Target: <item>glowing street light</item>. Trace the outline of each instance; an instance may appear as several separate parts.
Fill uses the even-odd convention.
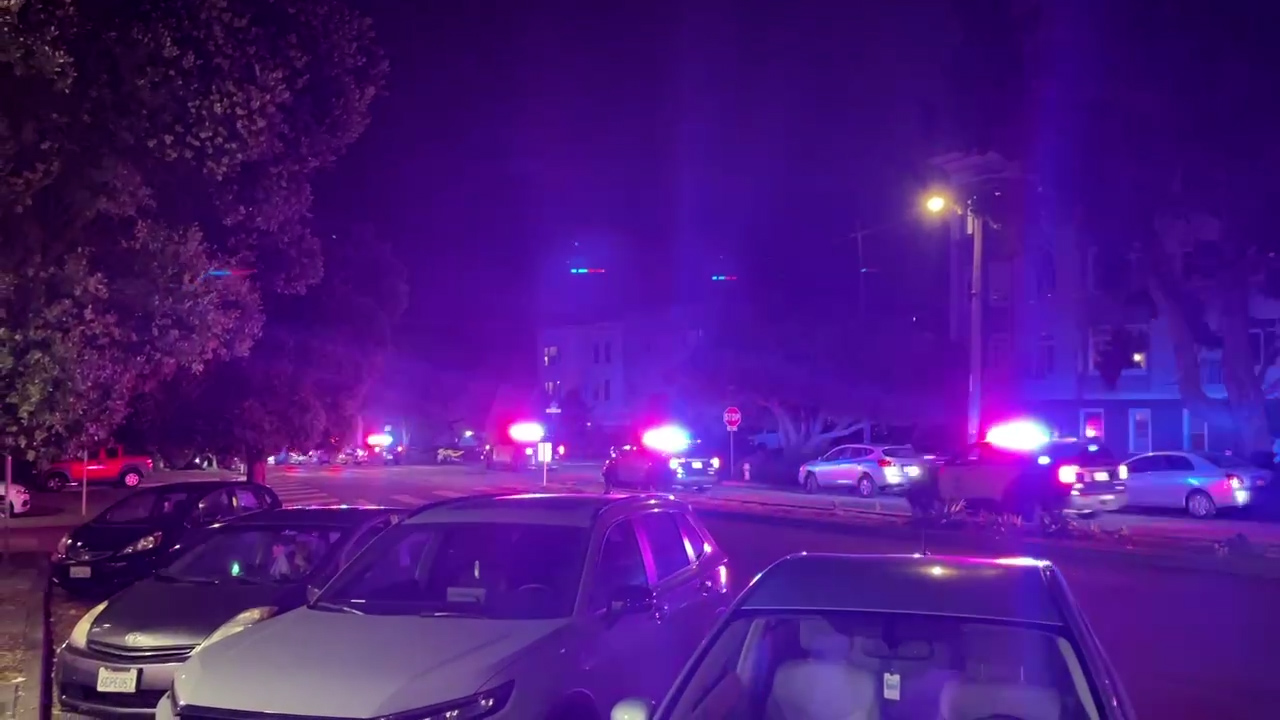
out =
[[[930,213],[937,214],[945,210],[948,204],[947,200],[940,195],[935,194],[928,197],[925,202],[925,207]]]

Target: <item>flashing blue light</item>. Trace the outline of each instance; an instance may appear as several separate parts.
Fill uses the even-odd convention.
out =
[[[737,280],[737,276],[719,275],[714,275],[710,278],[714,281],[730,281]]]
[[[571,268],[570,270],[571,274],[598,274],[606,272],[601,268]]]

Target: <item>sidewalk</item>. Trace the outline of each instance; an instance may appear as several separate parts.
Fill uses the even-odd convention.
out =
[[[7,558],[9,564],[0,564],[0,719],[39,720],[41,714],[43,682],[50,658],[46,656],[46,632],[48,569],[47,553],[16,553]]]

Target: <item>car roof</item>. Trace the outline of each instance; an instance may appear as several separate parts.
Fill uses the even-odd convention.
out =
[[[357,525],[374,519],[379,516],[394,513],[396,509],[384,507],[364,506],[328,506],[326,507],[293,507],[262,510],[237,517],[225,524],[234,526],[253,525],[267,525],[300,524],[346,526]],[[405,512],[402,508],[399,512]]]
[[[1066,623],[1055,586],[1056,572],[1048,562],[1024,558],[983,559],[951,556],[799,554],[780,559],[757,577],[739,601],[739,608],[751,610],[840,610],[948,615],[1061,625]]]
[[[172,492],[176,491],[199,492],[212,491],[220,488],[244,486],[250,484],[243,480],[197,480],[195,481],[186,481],[148,485],[141,488],[136,492]]]
[[[671,496],[653,495],[644,496],[592,494],[540,494],[534,493],[473,496],[449,500],[425,506],[404,521],[405,523],[478,522],[499,522],[590,527],[600,517],[610,513],[638,512],[648,509],[663,509],[689,511],[688,505]]]

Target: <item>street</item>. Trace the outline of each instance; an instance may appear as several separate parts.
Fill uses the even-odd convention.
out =
[[[1123,677],[1141,716],[1153,717],[1255,718],[1280,701],[1280,688],[1271,679],[1271,668],[1280,663],[1280,648],[1271,641],[1280,635],[1280,618],[1272,609],[1273,598],[1280,597],[1280,581],[1240,577],[1223,573],[1167,570],[1145,567],[1136,562],[1086,566],[1068,561],[1059,563]],[[287,505],[346,503],[410,506],[481,492],[526,491],[539,487],[541,478],[467,468],[379,468],[337,470],[307,469],[274,471],[269,482]],[[868,539],[867,534],[850,535],[822,526],[807,529],[802,522],[771,521],[767,516],[727,513],[728,505],[698,502],[709,527],[734,562],[734,582],[738,589],[774,560],[792,552],[915,552],[903,541]],[[20,529],[13,537],[18,545],[50,547],[66,529],[62,527]],[[59,632],[66,635],[80,605],[63,602],[57,611]],[[92,507],[100,507],[124,491],[94,488],[90,493]],[[70,490],[58,499],[75,501],[67,514],[79,514],[79,494]],[[551,487],[563,487],[576,471],[553,476]]]

